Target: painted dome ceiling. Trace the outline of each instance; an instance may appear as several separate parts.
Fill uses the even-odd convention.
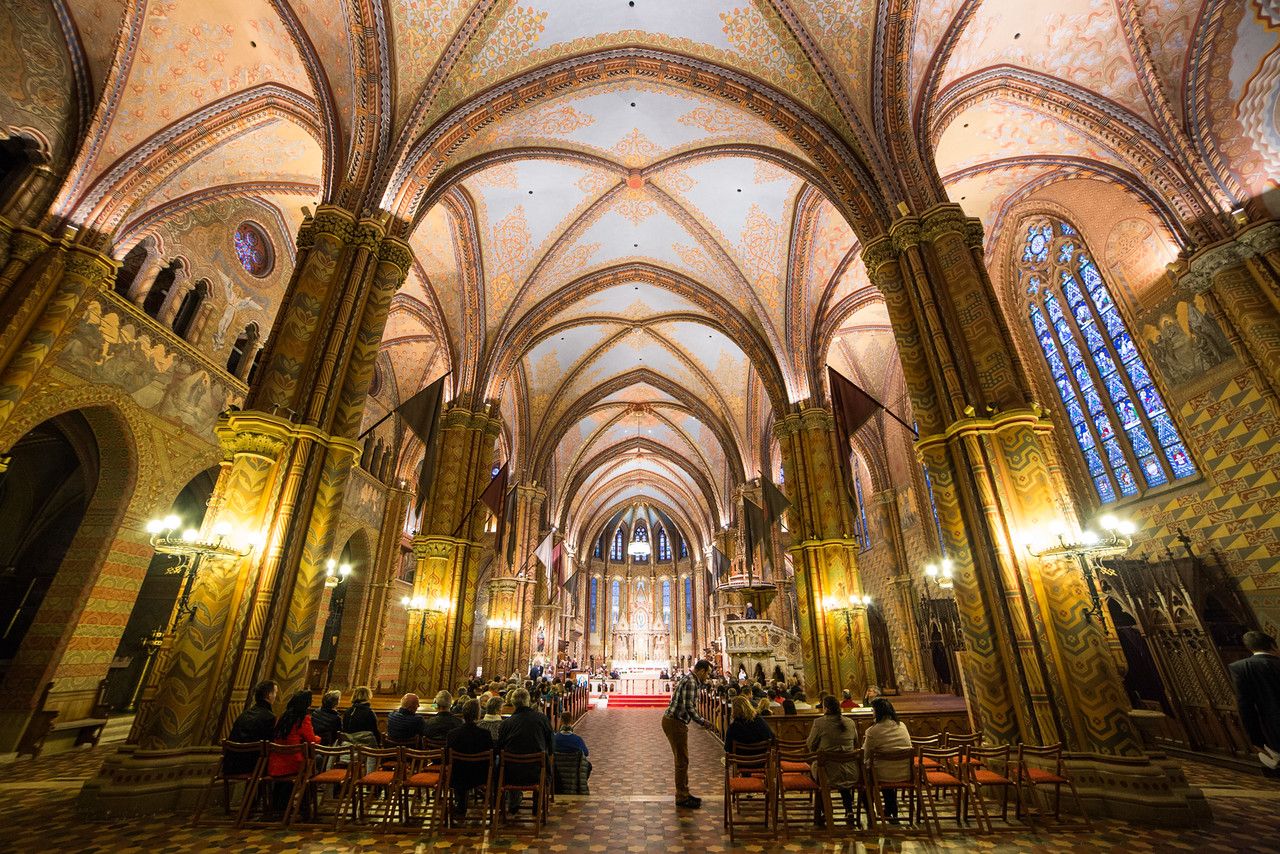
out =
[[[9,86],[0,108],[47,139],[54,166],[69,175],[55,202],[54,215],[95,236],[117,256],[190,210],[245,197],[278,212],[282,230],[296,230],[302,206],[325,202],[383,212],[414,248],[415,263],[388,320],[368,424],[439,375],[450,371],[450,395],[498,402],[507,427],[501,445],[521,478],[546,484],[553,519],[579,544],[622,507],[659,507],[702,549],[732,516],[736,488],[769,466],[769,431],[777,410],[822,397],[826,361],[891,395],[902,395],[887,315],[858,258],[861,242],[888,227],[898,206],[955,201],[997,235],[1004,215],[1030,193],[1058,183],[1089,180],[1141,197],[1165,225],[1164,246],[1196,237],[1197,210],[1179,198],[1162,207],[1139,188],[1196,183],[1224,211],[1253,196],[1270,205],[1280,158],[1280,17],[1270,1],[894,0],[381,0],[21,0],[3,10],[26,45],[66,45],[43,53],[39,73],[77,94],[66,110]],[[1170,171],[1193,149],[1215,153],[1190,179]]]

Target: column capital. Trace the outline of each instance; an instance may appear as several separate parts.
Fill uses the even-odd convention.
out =
[[[775,421],[773,429],[775,437],[780,439],[793,435],[813,430],[826,431],[833,429],[835,425],[833,413],[829,409],[817,406],[808,406],[798,411],[790,413]]]
[[[1280,250],[1280,221],[1267,221],[1251,227],[1236,236],[1204,248],[1191,257],[1184,272],[1178,279],[1178,289],[1193,294],[1209,290],[1219,272],[1238,266],[1250,259],[1269,252]]]
[[[80,245],[68,246],[68,252],[65,263],[65,270],[67,275],[85,279],[91,287],[100,288],[108,286],[120,264],[112,258],[86,246]]]
[[[453,555],[455,550],[471,545],[468,541],[451,537],[418,535],[413,537],[411,545],[415,558],[422,560],[434,559],[439,560],[449,560]]]
[[[958,204],[951,203],[945,203],[932,207],[920,217],[922,241],[934,242],[943,235],[949,233],[954,233],[963,238],[967,239],[970,231],[969,219]]]
[[[227,458],[243,453],[258,456],[271,461],[277,460],[284,449],[299,438],[308,439],[316,444],[357,457],[362,449],[354,440],[333,436],[310,425],[300,424],[277,415],[256,410],[244,410],[225,413],[214,428]]]

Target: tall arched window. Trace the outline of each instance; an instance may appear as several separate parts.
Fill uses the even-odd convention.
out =
[[[684,597],[685,627],[687,633],[692,633],[693,623],[693,610],[692,579],[687,576],[684,581]]]
[[[619,619],[620,613],[620,593],[621,595],[620,582],[618,579],[614,579],[611,586],[611,600],[610,604],[611,610],[611,625],[616,625]]]
[[[1020,283],[1027,295],[1030,319],[1098,495],[1104,504],[1196,473],[1196,469],[1103,278],[1075,229],[1064,221],[1042,217],[1029,224],[1019,265]],[[1141,471],[1141,482],[1134,476],[1134,470]]]
[[[687,541],[681,536],[679,549],[680,553],[680,557],[683,559],[688,558],[688,550]]]
[[[612,546],[610,550],[610,561],[620,561],[624,559],[624,553],[625,545],[623,528],[620,525],[615,532]]]
[[[592,577],[590,580],[589,595],[588,632],[595,632],[597,629],[598,578]]]
[[[642,521],[637,523],[634,530],[633,539],[634,542],[649,542],[647,525]]]
[[[863,493],[862,481],[865,464],[857,453],[853,453],[851,461],[851,466],[855,504],[854,537],[864,550],[870,547],[869,531],[867,523]]]
[[[669,539],[664,527],[657,530],[657,549],[659,561],[670,561],[672,557]]]
[[[603,543],[604,537],[602,536],[597,539],[594,548],[593,557],[600,558],[603,556]]]
[[[662,599],[663,621],[665,625],[671,626],[671,585],[669,581],[664,580],[662,583]]]

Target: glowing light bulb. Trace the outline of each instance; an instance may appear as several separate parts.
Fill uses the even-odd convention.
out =
[[[147,533],[151,535],[156,535],[165,529],[163,520],[157,519],[152,519],[147,523],[146,528]]]
[[[185,542],[192,543],[196,542],[198,540],[199,532],[194,528],[187,528],[182,533],[182,538]]]
[[[170,514],[163,518],[163,525],[165,530],[176,530],[181,524],[180,518],[174,514]]]

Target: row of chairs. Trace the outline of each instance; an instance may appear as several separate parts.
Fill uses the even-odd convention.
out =
[[[981,735],[953,737],[944,745],[940,736],[920,740],[912,748],[864,755],[862,750],[813,752],[802,742],[778,741],[755,751],[744,745],[725,757],[723,824],[733,840],[739,828],[759,832],[789,831],[800,824],[810,825],[821,809],[823,830],[835,830],[832,789],[825,770],[829,764],[854,765],[860,771],[846,825],[861,828],[864,810],[869,831],[886,822],[921,828],[931,835],[942,830],[941,818],[954,818],[959,828],[966,828],[971,816],[980,833],[994,830],[985,795],[999,789],[1001,801],[1000,817],[1009,827],[1008,804],[1012,793],[1017,817],[1033,824],[1040,790],[1052,787],[1054,825],[1061,827],[1062,788],[1069,789],[1081,818],[1078,827],[1092,828],[1074,784],[1065,771],[1061,744],[1045,746],[1018,745],[1015,754],[1009,746],[981,747]],[[885,814],[882,801],[885,790],[897,791],[899,814],[892,819]],[[887,778],[877,772],[877,765],[908,769],[905,774]],[[942,816],[937,807],[950,804],[951,812]]]
[[[465,765],[483,773],[483,783],[477,782],[472,792],[482,803],[481,823],[492,825],[498,817],[505,823],[516,820],[507,813],[505,795],[517,793],[532,795],[532,823],[539,832],[544,825],[554,796],[549,758],[543,753],[522,754],[493,750],[470,754],[400,745],[379,748],[349,744],[329,747],[309,744],[283,745],[270,742],[222,742],[223,754],[197,803],[192,826],[198,826],[214,791],[222,787],[224,812],[230,818],[234,786],[243,785],[244,791],[233,824],[238,828],[248,825],[256,807],[266,816],[273,812],[272,796],[276,786],[290,786],[287,804],[276,812],[286,828],[297,819],[322,823],[321,800],[334,801],[331,819],[336,830],[345,820],[355,822],[381,820],[384,826],[395,824],[436,829],[455,825],[454,810],[465,805],[451,803],[451,775]],[[273,758],[297,764],[297,771],[282,775],[270,773]]]

